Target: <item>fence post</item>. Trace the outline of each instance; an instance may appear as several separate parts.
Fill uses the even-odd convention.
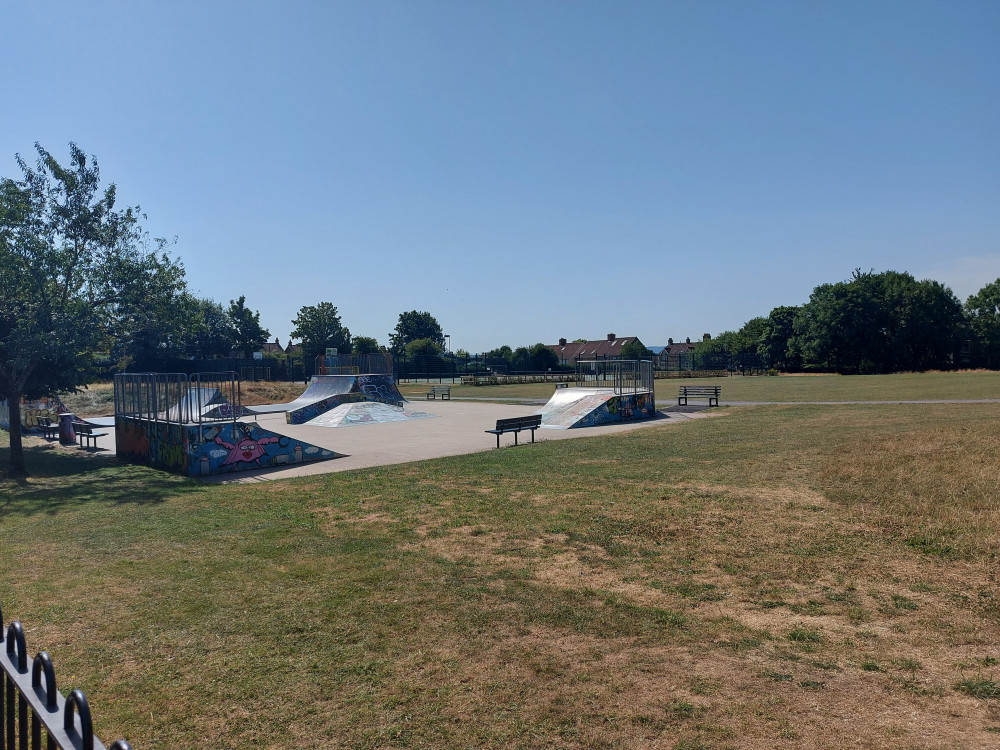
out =
[[[58,691],[51,657],[44,651],[38,653],[32,661],[30,673],[27,664],[27,653],[23,627],[19,621],[12,621],[4,632],[2,609],[0,609],[0,642],[6,647],[0,650],[0,748],[27,750],[30,733],[31,748],[41,748],[41,735],[43,726],[48,738],[47,747],[68,750],[104,750],[104,746],[94,735],[89,705],[83,693],[75,688],[65,700]],[[118,739],[108,750],[131,750],[129,742]],[[45,681],[44,696],[40,690],[43,677]]]

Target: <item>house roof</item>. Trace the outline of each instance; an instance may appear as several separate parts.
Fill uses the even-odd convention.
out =
[[[614,358],[620,357],[622,348],[629,343],[637,340],[637,337],[620,337],[589,341],[580,343],[569,342],[565,344],[545,345],[556,354],[560,361],[570,361],[592,359]]]
[[[277,352],[284,353],[285,349],[281,346],[277,339],[273,342],[265,342],[262,346],[260,351],[266,354],[269,353],[273,353]]]
[[[666,355],[671,355],[688,354],[698,347],[701,341],[682,341],[680,342],[673,342],[669,343],[665,346],[655,348],[661,351],[653,351],[657,356]]]

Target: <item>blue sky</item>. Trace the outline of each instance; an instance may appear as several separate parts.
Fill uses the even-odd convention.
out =
[[[35,140],[64,160],[71,140],[98,157],[104,179],[118,184],[120,200],[144,207],[153,236],[175,236],[193,290],[224,303],[242,294],[284,344],[300,306],[332,301],[352,333],[386,340],[402,310],[427,310],[439,320],[455,349],[477,350],[577,338],[637,335],[648,345],[732,329],[776,306],[806,302],[814,285],[848,278],[854,268],[905,271],[948,284],[962,299],[1000,276],[1000,10],[998,2],[445,2],[35,2],[1,2],[0,53],[5,76],[0,99],[0,175],[17,176],[14,153],[31,157]]]

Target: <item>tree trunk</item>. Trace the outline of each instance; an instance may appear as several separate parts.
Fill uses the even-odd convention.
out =
[[[27,476],[23,453],[20,405],[20,395],[8,394],[7,402],[10,424],[9,428],[10,446],[10,461],[9,478],[16,479],[22,478]]]

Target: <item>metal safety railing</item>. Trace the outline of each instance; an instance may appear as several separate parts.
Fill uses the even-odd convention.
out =
[[[86,698],[80,690],[74,689],[66,699],[58,690],[51,657],[44,651],[38,653],[29,666],[23,626],[18,620],[12,621],[4,632],[2,610],[0,608],[0,645],[6,646],[0,652],[0,748],[7,750],[40,750],[44,747],[49,750],[131,750],[130,744],[124,739],[117,740],[107,749],[94,734],[90,709]],[[46,741],[42,745],[43,733]]]
[[[115,417],[129,417],[159,423],[201,425],[235,420],[245,412],[241,404],[241,389],[240,380],[234,371],[211,373],[195,373],[189,376],[183,373],[119,373],[114,376]]]
[[[576,386],[581,387],[603,388],[612,389],[616,395],[644,393],[654,393],[654,374],[652,362],[647,360],[603,360],[579,360],[576,364]]]

